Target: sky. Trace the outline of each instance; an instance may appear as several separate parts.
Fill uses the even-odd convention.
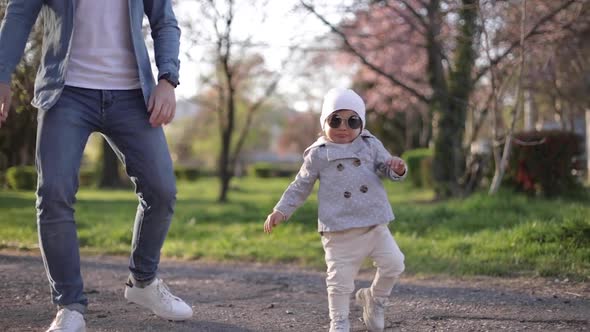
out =
[[[237,35],[252,36],[256,41],[268,45],[262,51],[268,67],[273,70],[280,70],[282,62],[288,54],[288,47],[294,43],[300,45],[320,35],[326,34],[329,30],[325,25],[316,18],[302,10],[294,11],[294,6],[298,4],[299,0],[288,0],[274,1],[270,0],[263,9],[267,14],[264,22],[260,22],[261,15],[260,10],[250,5],[243,4],[244,1],[237,1],[241,4],[236,11],[235,29]],[[202,57],[204,48],[199,46],[189,48],[189,42],[181,42],[181,83],[177,89],[178,98],[188,98],[194,95],[199,88],[196,78],[204,65],[197,60],[190,60],[184,53],[189,52],[192,58]],[[199,13],[195,0],[179,0],[175,9],[180,22],[199,19]],[[289,79],[283,79],[279,87],[279,91],[293,89],[293,86],[289,86]],[[347,1],[323,0],[329,3],[336,3],[340,5]],[[331,21],[337,21],[338,17],[330,17]]]

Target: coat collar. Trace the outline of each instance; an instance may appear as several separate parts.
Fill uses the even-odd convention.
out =
[[[319,138],[311,145],[304,151],[307,152],[313,148],[322,146],[326,146],[326,154],[328,161],[339,160],[337,159],[357,158],[363,148],[365,148],[364,141],[365,138],[371,138],[375,137],[366,129],[361,132],[361,134],[354,140],[353,140],[349,146],[345,148],[340,148],[332,146],[327,139],[323,136]]]

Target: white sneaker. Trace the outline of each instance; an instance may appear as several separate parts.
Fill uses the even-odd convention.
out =
[[[133,286],[136,282],[131,276],[129,281],[126,285],[124,296],[130,302],[135,303],[151,310],[159,317],[169,320],[179,321],[188,319],[192,317],[193,312],[190,306],[186,304],[183,300],[171,294],[167,286],[161,279],[157,278],[149,285],[143,288]]]
[[[370,288],[363,288],[358,290],[356,294],[356,300],[357,304],[363,307],[363,320],[365,325],[370,332],[380,332],[384,330],[384,309],[386,300],[373,298]]]
[[[330,324],[330,328],[329,332],[349,332],[350,330],[350,324],[348,318],[344,318],[346,319],[339,319],[331,320]]]
[[[83,316],[80,312],[64,308],[59,310],[57,314],[50,327],[45,332],[86,332],[86,326],[85,321]]]

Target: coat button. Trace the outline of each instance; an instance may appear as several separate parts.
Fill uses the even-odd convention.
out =
[[[366,193],[368,191],[368,187],[366,185],[362,185],[360,188],[360,190],[362,193]]]
[[[346,198],[350,198],[351,197],[351,193],[347,191],[345,192],[344,193],[344,197]]]
[[[354,160],[353,163],[354,166],[359,167],[361,164],[361,160],[357,158],[357,159]]]
[[[337,166],[337,170],[340,171],[341,171],[345,168],[344,167],[342,164],[338,164]]]

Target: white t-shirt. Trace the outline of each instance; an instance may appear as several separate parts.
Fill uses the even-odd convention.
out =
[[[67,66],[66,79],[65,85],[85,88],[109,90],[124,90],[141,88],[138,71],[138,67],[131,40],[130,18],[127,0],[75,0],[75,8],[74,26],[69,59]]]

